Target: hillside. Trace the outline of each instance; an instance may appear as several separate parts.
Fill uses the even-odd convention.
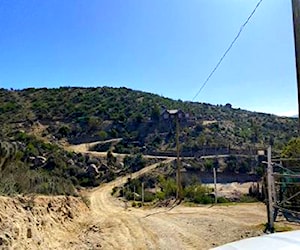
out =
[[[104,182],[108,182],[121,175],[134,172],[155,161],[156,159],[143,157],[145,155],[176,156],[175,134],[176,128],[175,118],[165,117],[165,110],[177,109],[182,111],[183,118],[179,120],[180,131],[179,136],[181,156],[196,157],[207,154],[241,154],[245,155],[256,154],[257,149],[266,148],[269,144],[273,145],[274,152],[280,153],[281,149],[292,137],[296,136],[297,120],[293,118],[285,118],[267,114],[257,113],[232,108],[230,104],[223,106],[216,106],[208,104],[176,101],[153,94],[122,88],[76,88],[67,87],[56,89],[38,89],[10,90],[0,89],[0,165],[1,171],[0,194],[12,195],[18,193],[33,193],[77,195],[78,188],[96,186]],[[225,163],[219,162],[221,167],[227,167],[232,172],[247,173],[258,163],[246,158],[242,160],[232,156]],[[67,145],[79,144],[92,146],[91,150],[103,152],[98,154],[86,154],[81,151],[72,152],[72,147]],[[197,161],[189,163],[194,169],[211,168],[213,161]],[[111,152],[118,153],[121,157],[114,156]],[[89,143],[94,141],[101,141],[102,143]]]
[[[124,88],[71,88],[10,90],[0,89],[0,195],[9,197],[0,197],[0,220],[2,224],[0,236],[0,248],[19,248],[24,245],[29,249],[133,249],[137,246],[144,249],[191,249],[206,249],[242,238],[261,234],[266,217],[264,205],[259,203],[218,206],[197,206],[187,207],[183,205],[165,208],[171,202],[175,202],[176,190],[175,174],[176,166],[175,119],[166,116],[166,110],[179,109],[183,117],[179,119],[179,137],[181,155],[188,156],[181,161],[183,169],[182,180],[185,203],[204,204],[213,202],[212,189],[199,183],[210,183],[213,167],[218,167],[218,184],[235,179],[249,181],[257,180],[264,171],[256,157],[248,156],[271,144],[275,152],[280,153],[289,140],[297,135],[297,120],[232,108],[230,104],[223,106],[177,101],[151,94]],[[230,184],[231,189],[220,187],[218,202],[237,201],[249,201],[249,197]],[[231,154],[217,160],[214,156],[198,157],[204,154],[219,154],[224,153]],[[145,207],[140,208],[143,187],[145,196]]]
[[[180,137],[182,153],[194,154],[206,148],[233,148],[246,150],[265,147],[270,144],[276,149],[281,149],[291,138],[296,136],[297,122],[296,118],[285,118],[272,115],[231,108],[231,105],[219,106],[202,103],[176,101],[153,94],[122,88],[79,88],[65,87],[57,89],[36,89],[32,88],[21,90],[0,90],[0,122],[2,139],[9,138],[16,131],[25,131],[48,141],[55,142],[59,140],[65,140],[72,144],[117,138],[123,138],[123,142],[115,149],[121,153],[126,152],[160,152],[173,151],[175,147],[175,125],[174,120],[163,120],[161,114],[164,109],[179,109],[188,114],[189,118],[180,122]]]

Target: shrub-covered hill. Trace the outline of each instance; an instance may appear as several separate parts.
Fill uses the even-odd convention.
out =
[[[162,115],[163,109],[179,109],[188,114],[188,118],[180,121],[180,138],[182,153],[194,154],[208,148],[231,148],[245,150],[265,147],[270,144],[276,149],[280,149],[293,137],[297,136],[297,120],[293,118],[284,118],[269,114],[259,113],[233,108],[228,104],[224,106],[203,103],[176,101],[156,95],[124,88],[113,88],[107,87],[87,88],[63,87],[55,89],[44,88],[40,89],[31,88],[22,90],[12,90],[0,89],[0,126],[2,139],[8,138],[17,131],[34,132],[40,137],[44,137],[51,141],[56,141],[64,139],[72,143],[76,143],[115,138],[123,138],[122,142],[116,146],[115,150],[121,152],[172,152],[175,148],[175,124],[174,119],[163,119]]]
[[[10,195],[35,193],[46,194],[78,195],[77,190],[83,187],[90,187],[97,186],[101,183],[110,181],[119,176],[134,172],[139,170],[147,165],[152,164],[157,160],[154,159],[146,159],[140,154],[132,156],[127,156],[123,159],[118,159],[109,151],[105,157],[98,157],[88,154],[84,154],[66,151],[61,147],[53,143],[49,143],[39,140],[35,136],[27,134],[23,132],[16,132],[8,141],[0,140],[0,195]]]

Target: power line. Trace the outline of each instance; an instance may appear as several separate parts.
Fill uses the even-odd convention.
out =
[[[204,82],[199,90],[193,98],[192,101],[196,100],[195,99],[200,93],[210,79],[218,68],[222,62],[223,60],[231,49],[239,37],[243,30],[250,20],[255,13],[258,8],[262,2],[264,0],[259,0],[259,1],[252,12],[251,13],[247,19],[241,27],[238,33],[231,43],[230,45],[225,52],[216,65],[212,71]]]

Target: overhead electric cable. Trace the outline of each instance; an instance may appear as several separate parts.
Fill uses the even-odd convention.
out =
[[[225,52],[216,65],[207,78],[204,82],[199,90],[193,98],[192,101],[196,100],[195,99],[201,92],[206,85],[207,83],[213,75],[220,65],[237,40],[245,27],[248,23],[262,2],[264,0],[259,0],[259,1],[252,12],[251,13],[247,19],[241,27],[238,33],[233,40]]]

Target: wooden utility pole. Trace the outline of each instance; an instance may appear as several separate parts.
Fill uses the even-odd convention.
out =
[[[179,123],[178,112],[175,117],[176,121],[176,143],[177,161],[177,172],[176,176],[177,188],[176,199],[182,200],[182,193],[181,176],[180,158],[179,139]]]
[[[268,220],[268,231],[272,233],[274,233],[274,205],[273,198],[275,195],[273,192],[274,183],[273,182],[274,180],[272,174],[273,176],[273,169],[271,159],[271,146],[269,146],[268,149],[267,155],[268,159],[267,172],[267,190],[268,198],[267,202],[268,202],[267,206]]]
[[[214,186],[215,200],[215,204],[217,204],[217,187],[216,172],[216,167],[213,167],[213,172],[214,182]]]
[[[296,58],[296,67],[297,79],[298,99],[298,135],[300,135],[300,115],[299,117],[300,111],[300,0],[292,0],[293,21],[294,31],[295,52]]]
[[[142,182],[142,206],[144,206],[144,182]]]

